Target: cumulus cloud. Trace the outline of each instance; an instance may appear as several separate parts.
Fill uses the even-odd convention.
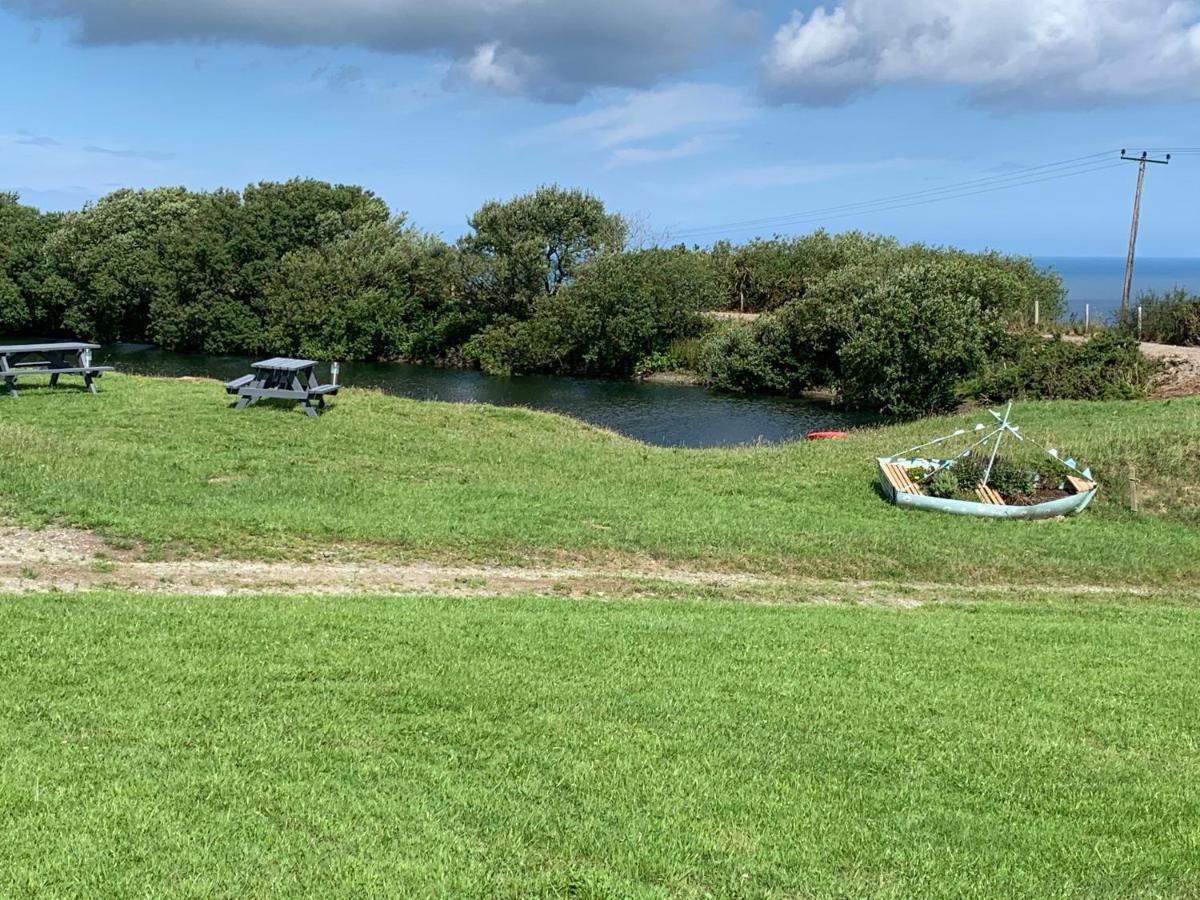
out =
[[[948,84],[965,87],[976,102],[994,105],[1085,106],[1163,98],[1200,99],[1200,3],[1193,0],[842,0],[834,7],[819,6],[808,15],[797,11],[775,34],[762,67],[762,88],[774,100],[818,106],[841,104],[884,85],[900,83]]]
[[[177,41],[236,41],[278,46],[355,46],[388,53],[431,53],[447,57],[452,65],[448,83],[552,100],[575,100],[599,86],[647,87],[698,62],[717,40],[744,32],[751,14],[738,10],[734,0],[609,0],[603,3],[572,3],[556,0],[291,0],[0,0],[0,7],[34,19],[62,19],[74,24],[76,40],[89,46]]]

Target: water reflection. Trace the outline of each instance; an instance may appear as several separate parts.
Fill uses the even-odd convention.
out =
[[[388,363],[342,362],[340,381],[346,385],[377,388],[392,394],[415,399],[454,402],[478,402],[504,406],[521,406],[568,415],[659,446],[700,447],[733,446],[757,442],[774,443],[802,438],[807,431],[845,428],[870,421],[869,417],[847,413],[818,402],[768,397],[742,397],[684,385],[668,385],[553,376],[490,377],[474,371]],[[116,365],[120,371],[161,376],[201,376],[228,380],[248,372],[251,358],[175,353],[145,345],[121,344],[106,346],[95,355],[98,362]],[[318,370],[323,377],[328,371],[324,365]]]

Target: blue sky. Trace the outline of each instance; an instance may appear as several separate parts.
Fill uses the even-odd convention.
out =
[[[549,182],[586,188],[629,217],[649,239],[744,239],[759,233],[861,228],[918,240],[1042,255],[1122,255],[1125,249],[1135,173],[1133,165],[904,208],[846,210],[746,228],[723,227],[1017,174],[1022,168],[1131,148],[1200,148],[1200,3],[1170,0],[833,0],[824,6],[706,0],[609,0],[604,6],[548,0],[342,0],[210,0],[0,0],[0,186],[43,208],[72,209],[117,187],[183,184],[198,190],[301,175],[366,185],[419,226],[454,239],[483,200],[512,196]],[[1200,155],[1185,154],[1148,174],[1140,248],[1146,256],[1200,256]],[[1077,167],[1040,170],[1045,175],[1098,167],[1083,159]]]

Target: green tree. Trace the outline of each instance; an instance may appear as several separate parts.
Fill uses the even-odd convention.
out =
[[[641,360],[666,350],[674,339],[697,334],[705,324],[700,314],[719,299],[719,288],[708,255],[674,247],[599,256],[579,269],[577,278],[568,286],[536,301],[528,319],[494,325],[468,344],[467,352],[489,371],[541,371],[616,376],[630,375]]]
[[[47,241],[46,250],[55,274],[49,290],[59,308],[63,330],[78,336],[103,341],[146,339],[151,303],[174,289],[175,274],[163,263],[162,251],[174,231],[197,214],[197,196],[182,188],[159,188],[151,190],[117,190],[79,212],[68,214]]]
[[[465,337],[457,331],[456,311],[450,289],[454,280],[455,252],[440,239],[405,227],[402,216],[389,223],[369,223],[318,247],[295,250],[283,256],[266,291],[268,314],[267,340],[272,349],[320,359],[429,359],[438,356],[446,346]]]
[[[21,204],[17,194],[0,192],[0,333],[53,333],[57,328],[48,309],[47,285],[52,274],[44,253],[46,237],[53,231],[61,217],[57,214],[44,214],[35,208]]]
[[[487,202],[468,220],[473,233],[461,239],[459,247],[480,260],[469,286],[478,302],[485,306],[490,317],[507,316],[517,319],[526,319],[533,303],[541,296],[552,296],[573,278],[580,266],[599,255],[622,250],[628,229],[621,217],[606,212],[603,203],[591,194],[550,185],[506,202]]]

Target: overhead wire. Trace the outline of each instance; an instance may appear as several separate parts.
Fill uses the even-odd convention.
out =
[[[1011,175],[977,179],[948,186],[886,197],[874,200],[817,209],[781,216],[681,230],[673,233],[671,237],[697,237],[758,228],[790,226],[871,213],[884,212],[958,199],[1098,172],[1122,166],[1120,161],[1107,162],[1100,159],[1107,154],[1096,154],[1088,156],[1026,169]]]
[[[1118,151],[1112,150],[1035,166],[1025,167],[1013,172],[999,173],[950,184],[870,200],[838,205],[789,214],[724,223],[693,230],[704,230],[766,224],[799,216],[837,212],[863,206],[870,206],[960,190],[972,187],[1027,178],[1032,175],[1056,169],[1062,170],[1092,165]]]

